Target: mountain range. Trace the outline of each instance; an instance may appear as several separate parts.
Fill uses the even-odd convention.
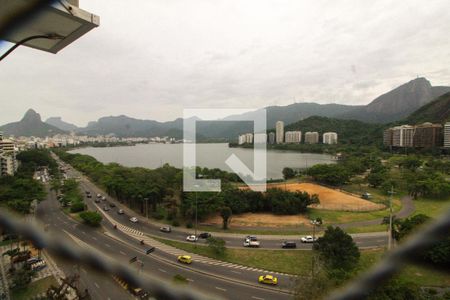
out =
[[[444,86],[433,87],[426,78],[417,78],[394,89],[378,97],[366,106],[355,106],[336,104],[296,103],[285,106],[270,106],[265,108],[267,113],[267,129],[274,128],[277,120],[284,121],[285,125],[292,124],[305,125],[300,122],[313,116],[324,117],[332,119],[356,120],[368,123],[386,123],[395,121],[404,120],[412,113],[422,107],[425,108],[430,105],[426,111],[432,114],[442,113],[449,106],[447,101],[434,111],[434,107],[438,105],[433,103],[441,103],[444,94],[450,92],[450,87]],[[182,138],[182,129],[183,119],[179,118],[168,122],[160,122],[152,120],[143,120],[129,117],[124,115],[104,117],[89,123],[86,127],[80,128],[72,124],[65,122],[59,117],[48,118],[46,122],[42,122],[40,116],[33,110],[29,110],[21,121],[7,124],[0,127],[0,131],[7,135],[26,136],[44,136],[72,131],[78,134],[95,135],[102,135],[113,134],[120,137],[140,136],[144,137],[167,136]],[[251,119],[259,110],[237,115],[231,115],[219,121],[203,121],[197,122],[197,140],[210,139],[224,140],[234,139],[240,134],[254,130],[251,122],[236,122],[237,119]],[[347,126],[360,126],[360,123],[346,122]],[[312,119],[313,124],[320,119]]]

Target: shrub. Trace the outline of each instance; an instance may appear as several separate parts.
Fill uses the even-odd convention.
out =
[[[83,213],[82,211],[79,215],[83,220],[85,223],[91,226],[99,226],[102,220],[102,217],[99,212],[85,211]]]
[[[70,208],[70,212],[73,213],[75,213],[83,211],[85,208],[85,204],[83,202],[79,201],[74,203],[73,203]]]

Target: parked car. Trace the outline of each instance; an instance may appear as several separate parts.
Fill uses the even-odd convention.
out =
[[[42,259],[38,257],[33,257],[29,258],[26,262],[26,264],[31,265],[40,261],[42,261]]]
[[[97,197],[94,201],[96,202],[94,203],[100,203],[100,201]]]
[[[302,237],[301,240],[302,243],[313,243],[317,241],[317,238],[310,236],[304,236],[306,237]]]
[[[42,261],[39,261],[30,265],[32,271],[33,270],[37,272],[45,268],[46,266],[46,265],[45,261],[41,260]]]
[[[366,192],[362,194],[361,197],[362,198],[368,200],[372,198],[372,195],[370,193]]]
[[[124,213],[123,209],[120,209],[116,212],[120,215],[124,214]]]
[[[212,234],[205,232],[204,233],[200,233],[199,236],[199,238],[206,239],[212,236],[210,235]]]
[[[87,194],[86,197],[88,198],[92,198],[92,195],[91,194]]]
[[[170,233],[171,231],[171,227],[169,226],[162,226],[161,228],[160,226],[160,231],[163,232]]]
[[[91,194],[91,192],[86,190],[85,193],[86,195]]]
[[[111,209],[109,207],[105,205],[103,208],[104,211],[108,211]]]
[[[296,248],[296,243],[292,241],[283,241],[281,247],[284,248]]]
[[[192,263],[192,259],[191,256],[187,255],[182,255],[177,257],[179,258],[177,259],[178,261],[183,263],[190,264]]]
[[[194,235],[190,235],[186,237],[186,240],[192,242],[196,242],[198,239],[198,237]]]
[[[113,208],[117,206],[113,203],[111,202],[110,201],[109,205],[112,209]]]
[[[261,275],[263,276],[259,276],[258,281],[259,283],[273,285],[277,285],[278,281],[277,277],[275,277],[272,275]]]
[[[101,197],[102,201],[105,201],[107,199],[105,198],[107,197],[103,196]]]
[[[131,217],[129,220],[134,223],[137,223],[138,221],[139,220],[135,217]]]
[[[101,198],[102,197],[101,194],[97,194],[96,196],[97,198]]]

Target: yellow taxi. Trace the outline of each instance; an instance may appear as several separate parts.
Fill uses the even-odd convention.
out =
[[[178,256],[178,261],[182,263],[189,264],[193,263],[192,262],[192,260],[191,256],[185,255],[180,255],[182,256]]]
[[[275,277],[271,275],[261,275],[263,276],[259,276],[259,283],[267,284],[272,285],[277,285],[278,281],[277,277]]]

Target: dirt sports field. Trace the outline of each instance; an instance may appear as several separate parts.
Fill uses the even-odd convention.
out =
[[[318,194],[320,200],[320,204],[311,206],[319,209],[349,211],[369,211],[378,210],[384,208],[383,205],[371,202],[350,194],[333,189],[311,183],[290,183],[286,184],[282,183],[283,184],[269,184],[267,188],[275,188],[286,189],[290,191],[304,191],[310,194]]]

